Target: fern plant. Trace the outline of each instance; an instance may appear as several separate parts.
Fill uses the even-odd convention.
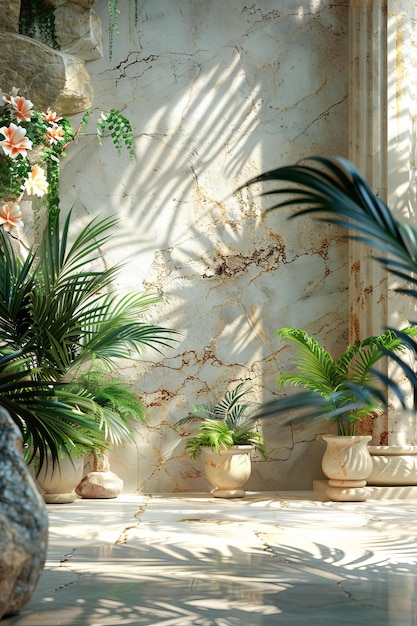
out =
[[[336,359],[312,336],[302,329],[285,327],[276,331],[276,335],[282,339],[289,340],[296,344],[295,372],[279,375],[278,380],[278,388],[280,389],[287,384],[307,389],[328,401],[327,411],[333,414],[329,421],[337,423],[338,436],[355,436],[357,422],[370,415],[375,416],[383,412],[383,405],[376,397],[371,395],[363,402],[355,393],[355,389],[369,386],[375,382],[374,366],[386,355],[386,351],[404,351],[406,347],[401,336],[389,329],[378,336],[372,336],[365,339],[357,345],[349,345],[343,353]],[[410,335],[417,334],[416,327],[409,327],[402,330],[402,334]]]
[[[212,447],[219,452],[223,449],[228,449],[237,445],[251,445],[265,458],[267,458],[264,438],[262,434],[254,429],[256,419],[253,414],[254,403],[250,401],[243,401],[244,397],[249,393],[250,389],[244,387],[242,383],[231,390],[226,391],[220,401],[213,405],[195,405],[191,413],[177,422],[177,426],[193,422],[200,422],[200,426],[195,434],[188,437],[186,444],[186,448],[191,458],[195,460],[202,446]]]

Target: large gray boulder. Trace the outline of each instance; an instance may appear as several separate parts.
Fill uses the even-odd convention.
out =
[[[21,434],[7,412],[0,407],[0,547],[0,617],[17,613],[31,598],[43,569],[45,563],[47,544],[48,522],[45,504],[39,493],[23,459]]]

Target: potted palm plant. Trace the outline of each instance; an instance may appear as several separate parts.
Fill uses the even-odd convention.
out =
[[[377,336],[368,337],[356,345],[349,345],[341,355],[336,359],[312,336],[304,330],[290,327],[282,328],[276,331],[276,337],[296,343],[296,358],[294,362],[296,368],[294,372],[283,374],[278,377],[278,389],[287,384],[304,388],[321,396],[328,401],[327,410],[330,414],[330,422],[336,423],[338,436],[355,436],[357,423],[369,416],[376,416],[383,412],[383,403],[375,396],[358,396],[355,392],[357,388],[365,388],[376,382],[375,365],[390,351],[400,352],[407,349],[403,336],[417,335],[417,327],[410,326],[397,333],[393,330],[388,330]]]
[[[375,396],[359,397],[356,391],[375,383],[376,379],[373,369],[388,351],[404,351],[406,346],[402,337],[417,334],[417,329],[413,326],[401,330],[401,336],[392,330],[388,330],[378,336],[372,336],[365,339],[357,345],[349,345],[343,353],[336,359],[312,336],[304,330],[296,328],[282,328],[276,331],[276,335],[283,339],[291,341],[296,344],[295,371],[278,376],[278,389],[287,384],[304,388],[322,397],[328,404],[326,410],[330,415],[329,422],[337,424],[337,435],[327,434],[322,437],[327,446],[322,462],[323,473],[330,479],[327,494],[334,499],[364,499],[365,495],[364,487],[373,467],[367,444],[371,439],[371,435],[358,435],[356,431],[357,423],[368,417],[374,418],[383,412],[383,403]]]
[[[70,457],[60,454],[58,471],[52,466],[46,464],[36,472],[36,481],[44,491],[43,497],[47,503],[72,503],[77,497],[88,498],[113,498],[118,496],[123,488],[123,480],[110,470],[108,455],[114,445],[113,428],[101,429],[99,424],[125,424],[126,432],[117,438],[116,443],[122,444],[131,437],[131,425],[134,420],[145,421],[145,409],[143,403],[129,388],[127,384],[101,365],[93,363],[88,371],[77,375],[69,386],[70,393],[99,408],[100,413],[93,411],[89,414],[96,417],[101,441],[75,446],[71,449]],[[84,476],[86,461],[92,458],[93,468]]]
[[[116,416],[103,410],[93,398],[72,392],[68,386],[79,368],[97,360],[111,367],[116,358],[137,358],[141,351],[149,346],[158,349],[171,343],[173,331],[144,323],[143,314],[159,300],[153,295],[132,292],[120,297],[110,287],[121,266],[101,271],[96,269],[100,248],[108,239],[117,223],[116,219],[93,220],[84,227],[70,246],[69,241],[70,214],[60,229],[59,176],[60,159],[65,155],[68,145],[80,134],[91,112],[87,111],[77,129],[72,129],[70,122],[49,109],[44,112],[38,109],[14,87],[9,93],[2,93],[0,112],[0,226],[0,360],[7,364],[8,372],[18,363],[18,380],[11,381],[3,400],[12,418],[21,430],[25,441],[28,461],[36,459],[40,470],[50,451],[53,467],[61,451],[69,455],[81,446],[104,446],[109,439],[117,442],[129,436],[129,427]],[[24,195],[40,197],[47,214],[46,225],[39,243],[20,252],[18,230],[24,226],[18,199]],[[129,121],[113,109],[100,117],[97,126],[99,139],[108,130],[118,154],[124,145],[133,157],[133,134]]]
[[[123,380],[116,378],[101,366],[93,364],[88,371],[77,376],[72,387],[73,392],[91,398],[101,409],[106,416],[106,422],[117,420],[125,423],[129,429],[132,422],[136,421],[145,422],[145,408],[141,400],[134,394]],[[123,489],[123,481],[111,470],[108,455],[112,447],[111,432],[109,432],[106,442],[106,448],[102,449],[93,447],[91,451],[93,462],[92,470],[85,475],[75,489],[76,493],[83,498],[110,498],[117,497]]]
[[[381,252],[374,259],[408,286],[396,288],[398,292],[407,294],[412,298],[417,298],[417,230],[411,223],[399,220],[379,196],[375,195],[361,174],[347,159],[339,158],[310,157],[295,164],[270,170],[248,181],[244,187],[263,182],[279,182],[279,186],[269,189],[264,195],[278,196],[279,200],[267,210],[274,210],[287,207],[295,207],[297,216],[308,214],[317,215],[319,219],[350,229],[349,236]],[[328,401],[319,394],[308,390],[289,397],[280,398],[264,405],[261,411],[264,416],[271,414],[282,417],[284,421],[292,421],[293,417],[287,413],[290,408],[297,420],[303,421],[320,417]],[[349,383],[355,395],[354,410],[371,398],[379,400],[384,407],[388,404],[387,389],[395,394],[406,411],[409,400],[402,387],[398,385],[397,379],[376,371],[375,378],[377,382],[363,387],[355,382]],[[417,407],[417,375],[413,367],[394,350],[387,350],[387,355],[401,368],[411,385],[415,411]],[[397,335],[409,349],[412,357],[417,356],[417,344],[411,335],[400,330],[394,330]],[[345,412],[343,407],[334,410],[333,415]]]
[[[28,462],[36,457],[41,468],[50,451],[54,464],[61,450],[68,454],[77,443],[105,447],[105,440],[119,443],[131,436],[127,423],[114,413],[104,411],[88,394],[73,393],[70,385],[79,370],[96,360],[111,368],[119,358],[136,359],[148,346],[158,350],[171,345],[176,331],[144,322],[143,316],[145,312],[160,299],[152,294],[130,293],[120,296],[109,288],[121,266],[98,271],[94,264],[100,247],[109,238],[116,219],[93,220],[85,226],[73,243],[69,245],[70,214],[60,232],[58,216],[49,217],[39,246],[32,246],[24,259],[15,249],[6,233],[0,230],[0,333],[1,355],[23,352],[26,356],[26,378],[30,385],[52,386],[54,407],[49,398],[32,405],[30,414],[20,412],[19,399],[26,390],[23,382],[13,397],[15,402],[11,416],[24,433]],[[56,419],[53,411],[58,405],[64,420]]]
[[[190,414],[178,421],[177,425],[187,424],[191,422],[199,422],[198,430],[187,437],[186,448],[191,458],[195,460],[198,454],[203,452],[205,473],[208,480],[214,487],[211,493],[216,497],[227,498],[242,497],[246,494],[242,488],[250,477],[251,471],[251,452],[256,449],[263,457],[267,458],[263,434],[255,430],[256,419],[253,414],[255,403],[243,400],[251,390],[241,383],[231,390],[227,390],[220,401],[213,405],[204,404],[195,406]]]

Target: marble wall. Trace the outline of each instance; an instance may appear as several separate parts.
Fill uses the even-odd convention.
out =
[[[300,326],[317,335],[329,349],[340,350],[348,339],[348,281],[347,248],[341,233],[326,223],[318,226],[306,219],[289,222],[284,214],[265,214],[258,193],[236,192],[238,186],[260,171],[313,154],[348,155],[348,3],[323,0],[237,3],[232,1],[146,0],[139,3],[139,22],[135,28],[127,10],[120,14],[120,37],[115,41],[111,62],[106,53],[107,2],[99,0],[94,8],[104,24],[104,58],[87,63],[92,80],[96,108],[120,108],[134,126],[136,160],[115,156],[108,142],[98,149],[92,126],[68,153],[62,175],[62,199],[67,208],[74,206],[78,218],[116,212],[122,223],[103,253],[107,264],[127,260],[119,287],[157,291],[163,299],[151,318],[182,333],[176,346],[160,354],[148,352],[136,367],[120,366],[147,407],[147,426],[136,427],[136,443],[112,453],[112,469],[124,479],[126,491],[165,492],[208,488],[200,466],[190,461],[184,451],[186,429],[173,426],[196,403],[213,402],[226,387],[245,380],[253,387],[255,400],[269,400],[276,392],[276,376],[288,367],[290,355],[273,333],[280,326]],[[310,489],[313,478],[321,478],[320,462],[324,446],[318,435],[329,428],[326,422],[301,428],[282,427],[270,418],[260,424],[267,438],[268,462],[256,457],[249,489]]]
[[[124,479],[126,492],[169,492],[209,488],[199,463],[190,462],[183,448],[188,430],[174,425],[196,403],[213,403],[226,388],[245,381],[253,388],[253,399],[264,402],[276,395],[276,377],[290,366],[290,352],[273,334],[281,326],[300,326],[314,334],[337,354],[348,342],[348,247],[341,232],[328,224],[316,225],[306,218],[290,222],[284,214],[264,212],[268,203],[257,195],[260,190],[236,191],[241,184],[261,171],[311,155],[348,155],[348,0],[262,1],[244,3],[221,0],[140,0],[137,26],[130,10],[122,8],[111,61],[108,54],[107,1],[89,2],[103,23],[103,59],[86,59],[97,111],[114,107],[129,117],[135,132],[135,159],[115,155],[110,138],[98,147],[92,123],[68,150],[62,169],[62,209],[74,208],[74,229],[89,217],[117,214],[121,224],[102,253],[105,264],[126,263],[117,288],[159,292],[161,300],[148,319],[179,330],[178,344],[160,354],[148,352],[135,365],[120,363],[120,370],[147,406],[147,424],[135,427],[135,442],[111,453],[112,470]],[[319,436],[330,429],[326,422],[300,427],[281,426],[271,417],[259,424],[266,437],[269,460],[256,457],[248,489],[311,489],[312,479],[321,478],[321,458],[325,446]]]

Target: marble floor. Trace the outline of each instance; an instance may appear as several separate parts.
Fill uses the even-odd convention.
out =
[[[417,499],[371,500],[359,503],[335,503],[322,500],[320,494],[311,492],[279,493],[248,493],[244,499],[218,500],[207,494],[165,494],[120,497],[113,500],[79,500],[71,504],[47,505],[50,521],[50,539],[46,566],[34,595],[19,615],[2,620],[2,626],[57,626],[61,625],[104,626],[128,625],[177,626],[265,626],[277,625],[340,626],[364,625],[417,626]]]

